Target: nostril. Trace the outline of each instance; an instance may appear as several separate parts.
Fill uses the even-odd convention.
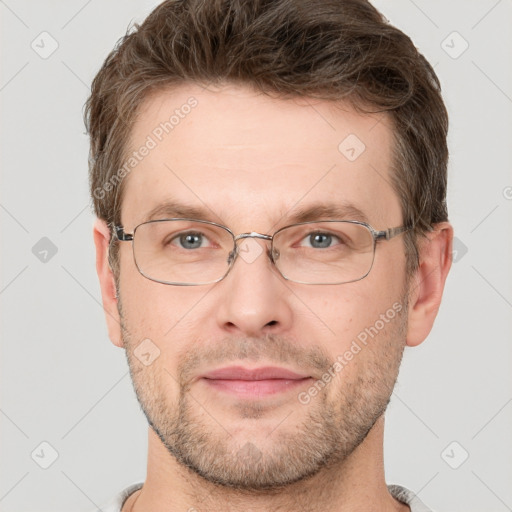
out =
[[[274,320],[269,322],[265,325],[268,326],[273,326],[277,324],[278,322]]]

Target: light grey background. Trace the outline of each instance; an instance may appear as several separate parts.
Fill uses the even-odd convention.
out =
[[[95,271],[87,181],[87,142],[81,111],[93,76],[130,21],[141,21],[158,2],[137,0],[6,0],[0,2],[2,57],[0,82],[2,161],[0,208],[2,251],[0,294],[2,315],[0,413],[1,438],[0,509],[5,512],[91,510],[131,483],[145,478],[147,425],[135,399],[122,350],[108,342]],[[439,74],[451,118],[450,141],[449,212],[457,237],[457,252],[437,322],[427,341],[418,348],[407,349],[399,380],[387,414],[385,457],[387,482],[405,485],[438,512],[512,511],[512,314],[511,228],[512,198],[512,31],[512,1],[381,0],[374,2],[394,24],[409,34]],[[38,465],[51,462],[52,449],[40,443],[46,441],[59,455],[47,470]],[[59,47],[45,59],[40,54],[51,50],[54,39]],[[47,240],[46,236],[58,250],[54,256]]]

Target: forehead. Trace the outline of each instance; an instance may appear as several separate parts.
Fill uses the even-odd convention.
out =
[[[243,87],[231,85],[205,89],[193,83],[155,93],[146,99],[140,108],[129,142],[127,157],[132,162],[126,177],[122,210],[122,222],[127,227],[134,227],[165,203],[179,203],[208,211],[211,219],[244,230],[265,229],[298,210],[303,210],[315,206],[348,205],[359,209],[374,225],[401,222],[399,201],[391,185],[390,170],[393,139],[389,119],[383,114],[363,115],[354,111],[349,105],[308,98],[280,99]]]

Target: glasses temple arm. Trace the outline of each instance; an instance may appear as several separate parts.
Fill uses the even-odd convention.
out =
[[[113,230],[115,234],[115,235],[119,241],[132,241],[133,239],[133,234],[125,233],[124,231],[124,227],[115,225],[112,225]]]
[[[400,226],[398,227],[390,228],[386,230],[382,231],[379,231],[375,233],[375,239],[378,240],[383,238],[387,240],[389,240],[400,234],[401,234],[412,229],[410,226]]]

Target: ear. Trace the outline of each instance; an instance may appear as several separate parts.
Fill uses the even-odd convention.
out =
[[[118,310],[118,302],[116,296],[116,292],[114,276],[109,264],[108,257],[110,238],[110,231],[105,220],[97,219],[94,225],[93,231],[94,241],[96,249],[96,268],[100,283],[103,307],[105,313],[109,337],[112,343],[119,347],[123,347],[121,334],[120,317]]]
[[[425,239],[420,240],[418,249],[419,253],[419,266],[409,286],[409,302],[407,340],[407,346],[416,346],[423,342],[430,332],[439,309],[446,279],[452,263],[452,252],[453,228],[447,221],[435,225],[434,230],[426,234]]]

